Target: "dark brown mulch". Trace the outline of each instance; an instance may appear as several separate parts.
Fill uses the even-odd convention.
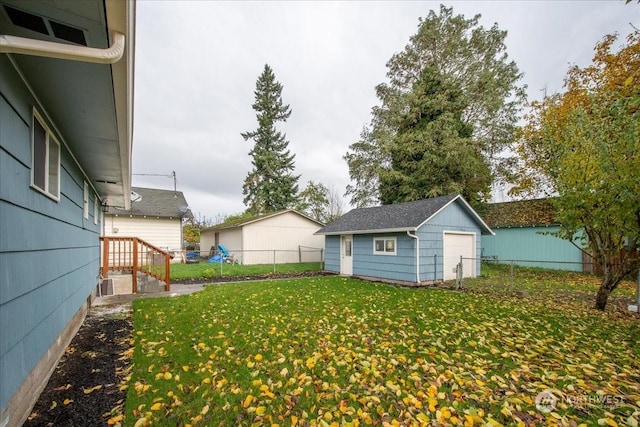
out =
[[[280,279],[305,277],[326,276],[337,275],[333,272],[323,271],[315,271],[313,272],[301,272],[279,273],[270,273],[257,275],[239,276],[218,276],[210,278],[184,279],[176,280],[174,284],[204,284],[215,283],[234,282],[259,280]]]
[[[121,308],[94,307],[89,313],[85,321],[67,349],[24,425],[29,427],[52,426],[58,427],[77,426],[105,426],[112,415],[111,411],[122,405],[126,396],[126,390],[120,390],[119,386],[127,374],[130,359],[123,354],[130,348],[133,327],[130,310]]]

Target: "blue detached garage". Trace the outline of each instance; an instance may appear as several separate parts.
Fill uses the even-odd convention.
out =
[[[405,283],[428,283],[455,279],[455,269],[462,256],[464,277],[474,277],[480,274],[481,235],[494,233],[461,195],[449,195],[428,199],[391,205],[354,209],[319,230],[316,234],[325,235],[325,269],[342,274]]]

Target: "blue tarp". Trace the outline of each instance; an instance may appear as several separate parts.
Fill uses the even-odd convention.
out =
[[[218,245],[218,248],[220,252],[214,255],[213,257],[209,258],[209,263],[224,263],[229,255],[229,253],[227,249],[224,245]]]
[[[224,259],[222,255],[221,254],[217,254],[207,260],[210,263],[220,263],[224,262]]]

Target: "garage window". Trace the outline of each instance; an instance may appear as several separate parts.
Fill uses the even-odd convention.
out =
[[[396,237],[375,237],[374,240],[374,249],[373,247],[374,254],[389,255],[396,255],[396,248],[397,244]]]
[[[38,113],[34,109],[32,133],[32,155],[31,186],[55,200],[59,200],[60,149],[60,145],[45,125]]]

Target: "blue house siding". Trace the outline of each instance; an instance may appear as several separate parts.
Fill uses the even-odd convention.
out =
[[[65,329],[71,319],[82,307],[96,286],[100,262],[100,249],[99,245],[100,223],[94,224],[94,194],[90,189],[89,200],[89,219],[83,217],[84,178],[82,173],[63,143],[64,135],[55,135],[60,143],[60,200],[55,201],[30,187],[32,106],[37,104],[5,56],[0,56],[0,183],[0,308],[0,323],[2,330],[0,337],[0,408],[4,408],[30,372]],[[55,128],[53,123],[47,123],[52,132]],[[46,111],[39,111],[45,117]]]
[[[499,260],[508,261],[513,260],[516,265],[572,271],[582,271],[582,252],[572,244],[566,240],[542,233],[552,233],[559,230],[559,226],[549,226],[547,227],[534,227],[500,228],[494,229],[495,236],[487,236],[483,239],[482,252],[482,257],[494,257]]]
[[[411,282],[415,282],[415,247],[412,239],[404,233],[377,233],[375,234],[354,235],[353,252],[353,274],[357,276],[364,276]],[[396,255],[382,255],[373,253],[374,238],[379,238],[381,237],[387,238],[392,237],[396,237]]]
[[[340,272],[340,262],[341,258],[340,253],[340,236],[335,236],[325,236],[325,270],[338,273]]]

